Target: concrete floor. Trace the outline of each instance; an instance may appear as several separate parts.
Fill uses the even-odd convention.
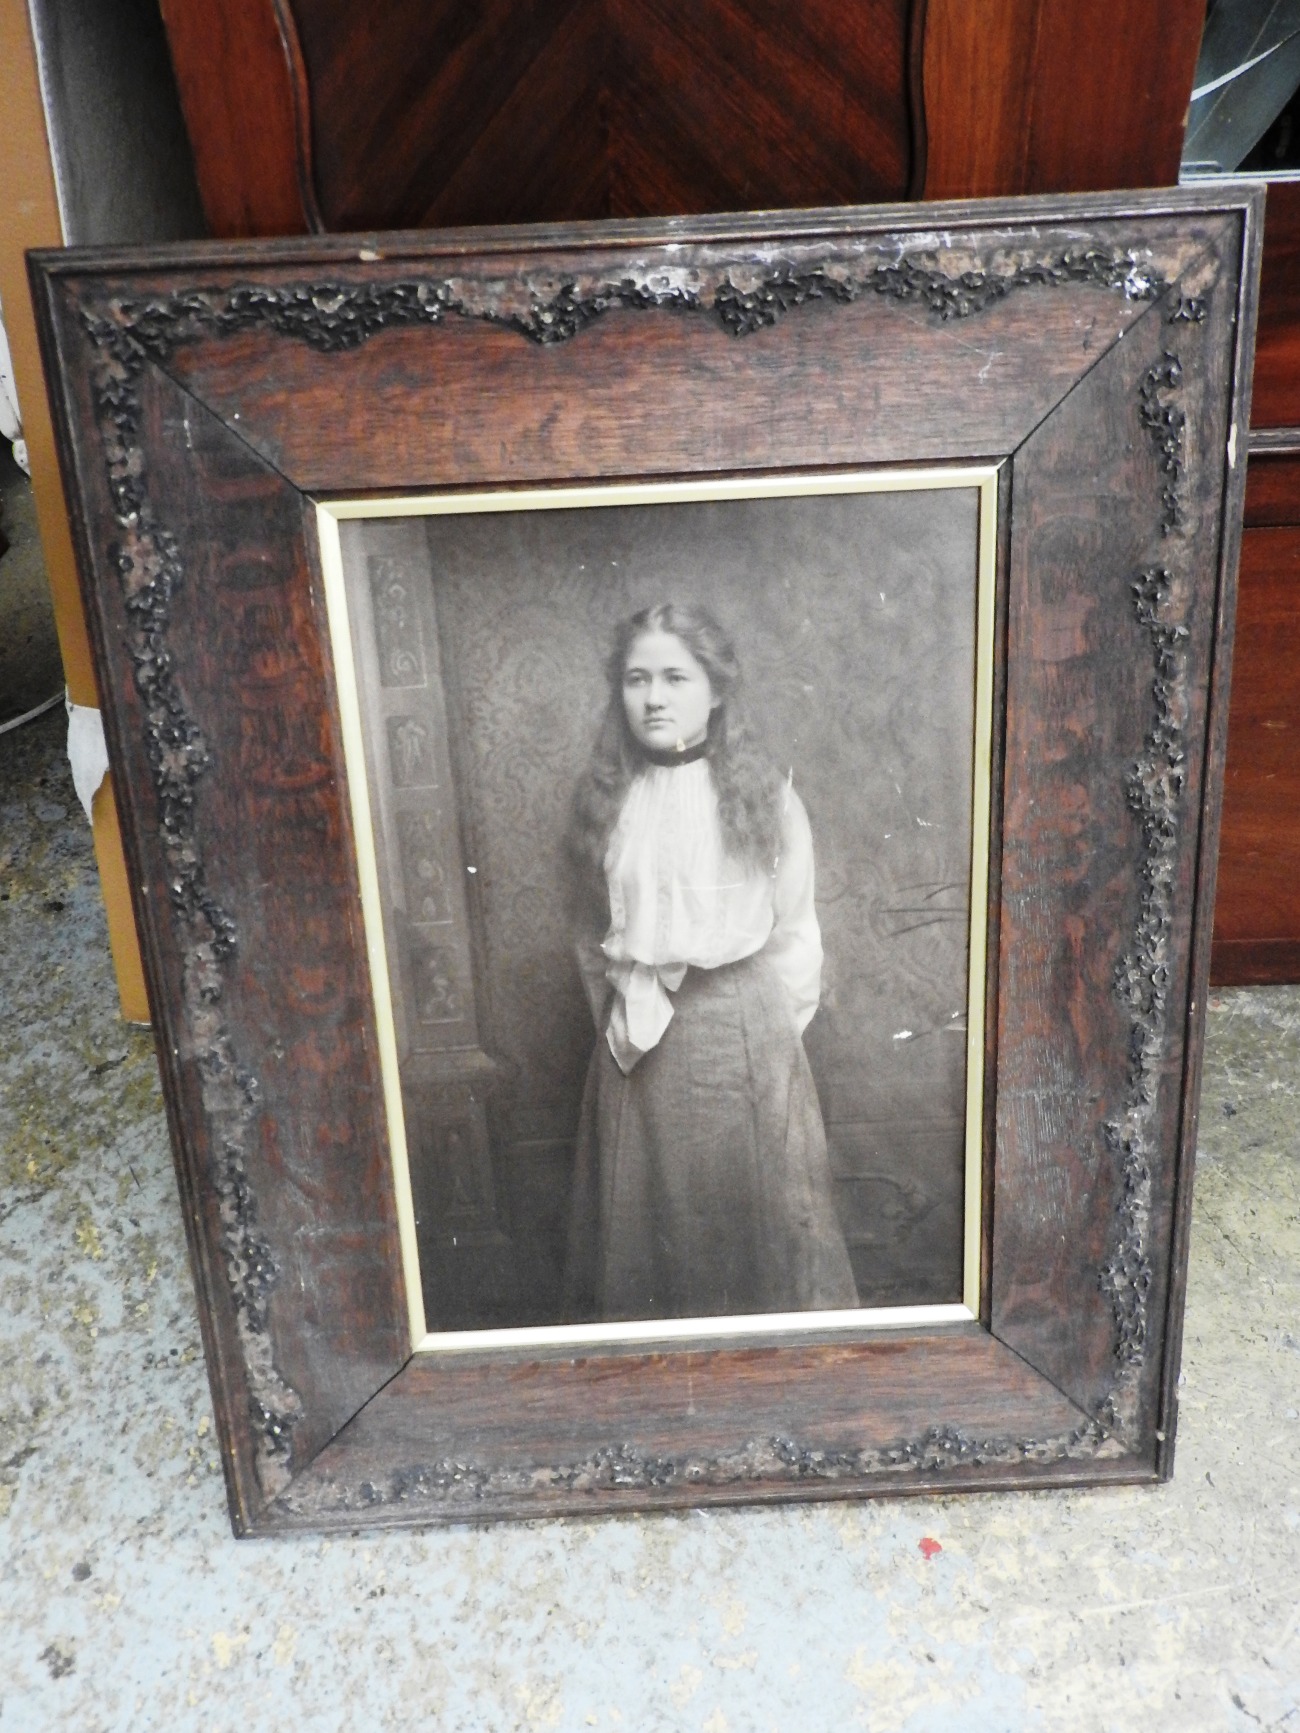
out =
[[[63,716],[54,712],[0,741],[0,1733],[43,1730],[431,1729],[470,1733],[529,1729],[789,1733],[859,1727],[874,1733],[1127,1733],[1300,1728],[1300,988],[1224,993],[1213,1001],[1188,1306],[1182,1422],[1176,1480],[1166,1489],[936,1499],[237,1544],[230,1536],[151,1041],[119,1022],[89,836],[62,759]]]
[[[54,626],[53,612],[38,536],[30,484],[13,459],[10,444],[0,438],[0,525],[10,545],[0,560],[0,723],[22,714],[63,689],[63,676]]]

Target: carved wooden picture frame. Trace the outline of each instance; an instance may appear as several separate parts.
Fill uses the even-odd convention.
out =
[[[234,1523],[239,1533],[929,1490],[1159,1480],[1171,1473],[1203,1009],[1209,950],[1261,211],[1256,192],[1238,189],[512,230],[33,255],[32,275],[99,672]],[[330,631],[323,510],[396,498],[842,476],[967,467],[995,478],[987,864],[975,1279],[964,1319],[821,1330],[816,1311],[779,1329],[604,1340],[485,1341],[458,1352],[413,1351],[373,933],[363,910],[364,853],[345,742],[348,675]]]

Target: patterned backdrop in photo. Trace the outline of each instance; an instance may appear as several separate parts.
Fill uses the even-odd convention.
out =
[[[977,533],[976,492],[962,489],[457,516],[360,526],[357,545],[400,542],[411,582],[432,580],[464,849],[475,870],[479,1028],[503,1078],[488,1107],[494,1185],[512,1254],[498,1265],[521,1290],[486,1307],[495,1322],[553,1317],[577,1108],[594,1034],[565,921],[561,846],[570,794],[589,753],[606,697],[602,663],[617,620],[659,599],[700,601],[736,636],[749,719],[772,760],[792,775],[809,811],[817,857],[817,904],[826,952],[822,1005],[806,1036],[837,1176],[837,1198],[864,1303],[944,1302],[960,1299]],[[399,779],[411,756],[388,753]]]

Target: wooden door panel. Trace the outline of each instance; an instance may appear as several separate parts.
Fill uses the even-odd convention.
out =
[[[1251,418],[1252,427],[1263,428],[1300,426],[1300,182],[1274,182],[1269,185],[1265,215],[1265,242],[1261,275],[1259,313]],[[1300,520],[1300,494],[1296,497],[1293,521]]]
[[[324,0],[298,0],[294,7],[310,93],[316,183],[324,227],[330,230],[376,229],[598,217],[608,213],[606,155],[601,94],[607,55],[603,0],[493,0],[469,7],[459,0],[390,0],[380,9]]]
[[[1300,450],[1271,452],[1252,448],[1248,468],[1245,501],[1244,522],[1248,528],[1300,524]]]
[[[893,200],[905,198],[915,180],[916,146],[908,85],[912,0],[809,1],[796,7],[759,0],[612,0],[612,39],[617,57],[609,81],[612,215],[645,215]]]
[[[388,0],[377,8],[331,0],[167,0],[164,11],[209,222],[219,236],[397,228],[788,207],[900,199],[920,185],[924,152],[919,104],[920,0],[813,0],[795,9],[772,0],[488,0]]]
[[[219,237],[268,236],[309,232],[324,227],[316,199],[312,161],[308,92],[292,18],[273,0],[160,0],[205,216],[212,233]]]
[[[1174,184],[1178,176],[1185,118],[1205,15],[1204,0],[1171,0],[1154,7],[1146,0],[1110,0],[1103,6],[1080,0],[996,0],[996,4],[971,4],[971,0],[927,0],[924,53],[924,101],[928,155],[924,197],[936,199]]]
[[[1243,536],[1212,975],[1219,984],[1298,978],[1300,966],[1300,680],[1300,526],[1248,527]]]

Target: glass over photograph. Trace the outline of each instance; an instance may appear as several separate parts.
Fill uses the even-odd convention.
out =
[[[977,1302],[995,471],[957,469],[338,503],[320,508],[321,543],[417,1348],[854,1325],[969,1317]]]

